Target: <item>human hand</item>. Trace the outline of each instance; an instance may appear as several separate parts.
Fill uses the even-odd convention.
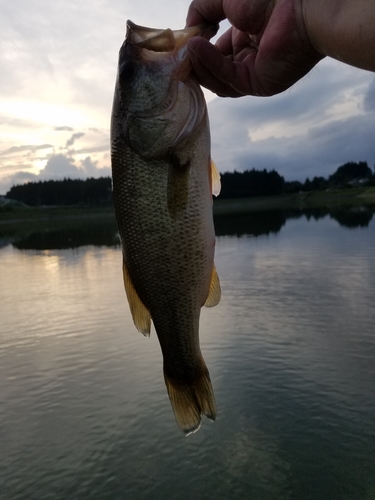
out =
[[[237,97],[246,95],[269,96],[282,92],[291,86],[311,70],[324,56],[315,50],[310,42],[305,29],[301,1],[293,0],[193,0],[189,8],[186,25],[191,26],[208,22],[215,25],[227,17],[232,26],[213,45],[202,37],[194,37],[189,43],[189,54],[195,74],[201,84],[220,96]]]

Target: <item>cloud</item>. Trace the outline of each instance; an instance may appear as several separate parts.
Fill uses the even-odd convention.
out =
[[[375,110],[375,77],[373,77],[369,85],[368,86],[367,91],[364,98],[363,107],[366,112],[374,112]]]
[[[334,61],[328,61],[325,65],[285,93],[271,98],[262,98],[248,97],[232,100],[218,98],[208,104],[211,125],[212,145],[212,155],[220,171],[255,169],[275,169],[289,180],[300,180],[318,175],[326,176],[332,173],[340,165],[349,161],[375,161],[375,144],[372,137],[375,126],[375,115],[369,111],[369,102],[373,91],[375,96],[375,80],[372,74],[367,72],[360,72],[361,79],[353,68],[345,67]]]
[[[21,172],[18,172],[12,176],[12,181],[16,184],[22,184],[26,182],[33,181],[38,177],[36,175],[29,172],[19,171]]]
[[[79,154],[86,154],[93,153],[108,152],[109,150],[109,142],[106,143],[98,146],[88,147],[90,148],[84,148],[76,150],[76,153]]]
[[[38,176],[40,180],[53,179],[60,179],[69,178],[73,179],[82,177],[83,172],[75,165],[73,160],[67,157],[62,154],[58,154],[52,156],[47,162],[45,167],[41,170]]]
[[[52,148],[53,146],[50,144],[44,144],[40,145],[30,145],[14,146],[4,151],[0,152],[0,156],[3,156],[26,151],[30,152],[34,152],[39,150]]]
[[[109,9],[107,2],[78,3],[71,0],[52,2],[45,0],[19,0],[0,4],[0,27],[2,38],[0,85],[0,173],[1,191],[14,179],[21,183],[23,172],[38,179],[47,177],[99,175],[108,171],[109,124],[119,48],[124,40],[126,19],[145,26],[181,28],[184,24],[189,1],[176,0],[170,9],[170,0],[136,2],[132,0],[113,0]],[[342,162],[364,160],[374,162],[372,131],[374,127],[373,113],[375,109],[375,78],[372,73],[359,70],[326,58],[308,75],[288,91],[270,98],[215,99],[209,103],[213,157],[221,171],[248,168],[274,168],[289,179],[328,174]],[[51,155],[48,147],[60,153]]]
[[[5,195],[13,185],[23,184],[27,182],[36,181],[38,176],[30,172],[23,171],[19,171],[14,174],[3,176],[0,180],[0,195]]]
[[[75,178],[110,176],[111,172],[108,166],[109,158],[109,131],[103,128],[91,127],[72,134],[72,127],[64,126],[50,127],[42,129],[47,137],[52,139],[52,143],[38,144],[22,144],[3,149],[0,153],[1,162],[0,167],[0,193],[6,193],[13,184],[25,181],[36,180],[61,179],[66,177]],[[80,139],[81,149],[75,149],[71,147]],[[57,127],[59,134],[55,134]],[[27,177],[23,174],[27,172]]]
[[[54,154],[47,161],[45,167],[40,170],[38,174],[28,171],[21,170],[4,176],[0,179],[0,194],[4,194],[9,190],[11,186],[28,182],[35,182],[47,180],[61,180],[65,178],[76,179],[85,179],[89,177],[107,177],[111,175],[111,171],[110,167],[100,167],[97,161],[93,161],[91,157],[89,156],[77,162],[70,156],[62,154]],[[19,168],[19,164],[9,168],[10,171]]]
[[[256,141],[248,141],[226,151],[224,138],[222,146],[215,142],[216,155],[214,157],[216,163],[222,171],[234,169],[241,171],[248,169],[275,169],[288,180],[303,180],[307,177],[322,176],[327,177],[335,171],[337,167],[349,161],[368,161],[371,166],[375,161],[375,144],[372,139],[375,128],[375,115],[369,114],[365,116],[357,116],[342,120],[333,121],[323,125],[310,128],[298,135],[290,137],[269,137],[265,139]]]
[[[1,114],[0,112],[0,124],[8,129],[8,132],[10,127],[14,129],[20,129],[25,128],[29,129],[32,128],[35,130],[38,126],[36,123],[31,120],[27,120],[12,116],[7,115],[6,112],[2,112]],[[0,81],[1,79],[1,74],[0,76]]]
[[[110,170],[108,167],[100,168],[98,166],[98,162],[92,160],[90,156],[86,157],[85,159],[80,161],[78,166],[72,158],[62,154],[58,154],[52,156],[47,162],[45,167],[42,169],[37,177],[41,180],[45,180],[49,179],[60,180],[65,178],[76,179],[78,178],[97,177],[110,175]]]
[[[74,129],[72,127],[66,126],[57,126],[52,129],[55,131],[73,131]]]
[[[82,133],[75,133],[68,139],[66,143],[66,147],[72,146],[76,140],[84,136],[86,134],[81,132]]]
[[[89,177],[111,176],[111,171],[110,167],[98,168],[97,162],[93,162],[90,157],[90,155],[80,162],[81,168],[86,176]]]

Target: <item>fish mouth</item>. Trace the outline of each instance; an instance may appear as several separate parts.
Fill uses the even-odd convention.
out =
[[[168,88],[164,90],[162,98],[159,103],[133,109],[130,102],[126,108],[126,120],[129,127],[133,120],[139,124],[144,120],[160,119],[160,123],[167,121],[167,115],[170,120],[176,120],[175,110],[179,102],[178,97],[181,88],[185,88],[188,79],[189,94],[192,100],[192,108],[185,120],[190,119],[194,114],[194,110],[201,110],[198,114],[200,118],[205,107],[203,95],[199,91],[199,84],[191,73],[191,64],[188,55],[187,45],[190,39],[197,35],[206,37],[216,33],[218,26],[210,24],[203,24],[179,30],[150,28],[138,25],[128,19],[125,41],[120,50],[118,69],[118,76],[120,84],[123,88],[126,96],[127,82],[132,80],[134,74],[140,66],[148,66],[148,74],[155,74],[155,82],[159,74],[169,82]],[[188,128],[183,124],[182,131]],[[151,84],[146,91],[150,91]]]
[[[203,24],[179,30],[150,28],[137,25],[128,19],[127,24],[126,41],[131,44],[153,52],[171,52],[179,50],[182,47],[186,45],[191,38],[197,35],[207,36],[206,35],[208,31],[210,36],[212,36],[217,32],[218,26]]]

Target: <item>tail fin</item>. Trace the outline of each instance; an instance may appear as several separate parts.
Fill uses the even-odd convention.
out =
[[[179,428],[187,435],[194,433],[200,428],[203,414],[213,421],[216,419],[216,407],[214,395],[208,371],[205,366],[200,377],[192,382],[187,383],[177,382],[169,378],[164,371],[165,382],[172,407]]]

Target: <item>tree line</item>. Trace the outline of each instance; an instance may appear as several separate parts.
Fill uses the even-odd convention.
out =
[[[79,204],[96,205],[107,204],[112,201],[111,184],[111,177],[100,177],[102,178],[74,179],[53,180],[33,182],[14,186],[6,193],[6,197],[13,199],[31,206],[50,205],[75,205]]]
[[[265,170],[247,170],[243,172],[236,172],[225,173],[221,175],[221,183],[222,187],[220,195],[221,198],[229,198],[259,196],[277,195],[284,193],[293,193],[303,191],[311,191],[326,190],[332,188],[348,187],[358,185],[375,185],[375,167],[373,172],[366,162],[349,162],[342,165],[331,175],[327,179],[323,177],[315,177],[311,180],[307,177],[304,183],[297,181],[287,181],[274,170],[269,171]]]
[[[314,177],[311,181],[308,177],[304,183],[297,181],[288,182],[274,170],[246,170],[242,172],[227,172],[221,175],[221,188],[220,198],[229,198],[276,195],[284,193],[292,193],[302,191],[310,191],[323,190],[361,184],[375,185],[375,173],[368,166],[367,162],[349,162],[339,167],[336,172],[326,179],[322,177]],[[74,179],[55,180],[32,182],[14,186],[6,193],[6,197],[32,206],[45,205],[75,205],[79,204],[94,205],[108,204],[112,202],[111,177],[100,177],[102,178]]]
[[[314,191],[325,190],[333,188],[351,187],[357,185],[375,185],[375,168],[373,173],[367,162],[349,162],[338,167],[336,171],[326,179],[323,177],[315,177],[311,180],[307,177],[304,183],[298,181],[286,182],[284,186],[284,192]]]

